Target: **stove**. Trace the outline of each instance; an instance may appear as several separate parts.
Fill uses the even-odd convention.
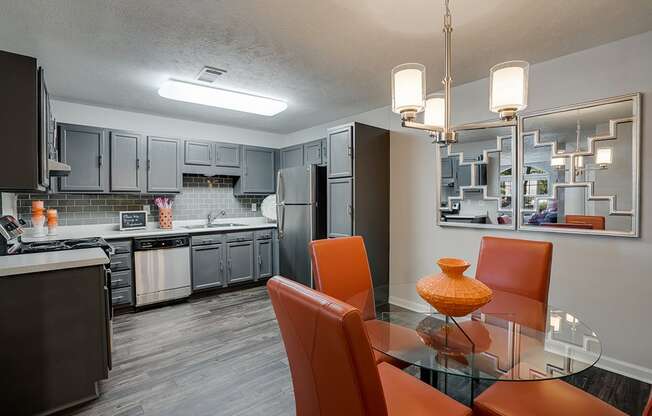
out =
[[[100,248],[110,257],[113,253],[113,248],[102,237],[89,237],[91,238],[45,241],[23,242],[17,252],[21,254],[36,253],[57,251],[66,250],[90,248]]]

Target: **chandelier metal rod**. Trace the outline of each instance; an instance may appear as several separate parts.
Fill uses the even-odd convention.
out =
[[[444,132],[445,140],[449,140],[449,136],[451,132],[451,86],[452,82],[451,71],[451,66],[452,56],[451,49],[452,25],[452,19],[449,6],[449,0],[445,0],[444,28],[443,29],[445,37],[445,74],[442,81],[444,88],[444,95],[445,101],[444,106],[445,110],[444,123]]]

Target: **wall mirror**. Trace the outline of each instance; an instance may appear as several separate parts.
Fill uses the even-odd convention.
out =
[[[438,225],[465,227],[515,229],[515,203],[512,192],[514,188],[516,178],[515,173],[516,157],[514,153],[514,141],[516,137],[516,126],[501,126],[457,131],[458,143],[438,147],[439,172],[438,201]]]
[[[518,164],[518,229],[554,232],[614,235],[637,237],[639,226],[639,199],[640,95],[629,95],[529,114],[519,119]]]

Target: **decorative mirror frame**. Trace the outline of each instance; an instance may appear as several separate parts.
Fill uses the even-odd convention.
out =
[[[485,229],[512,230],[517,230],[516,221],[518,196],[515,192],[515,185],[518,181],[517,160],[516,149],[517,151],[518,132],[516,123],[511,122],[507,123],[503,122],[482,122],[464,125],[456,129],[458,133],[471,130],[482,130],[494,128],[511,128],[511,146],[512,186],[512,197],[511,212],[512,220],[511,224],[492,224],[449,222],[441,220],[442,172],[442,148],[449,148],[456,145],[450,144],[442,146],[436,145],[436,176],[437,180],[436,197],[436,225],[444,227],[477,228]],[[500,145],[497,144],[496,148],[483,150],[483,160],[486,158],[488,153],[500,151]],[[473,185],[469,187],[474,187],[482,190],[486,199],[491,200],[496,198],[496,197],[486,197],[486,186]],[[474,177],[475,166],[478,162],[472,162],[472,172],[471,176]],[[460,189],[460,196],[463,200],[464,189]],[[496,140],[499,141],[501,136],[496,136]],[[500,197],[497,197],[497,202],[500,204]]]
[[[640,219],[640,154],[641,126],[640,119],[641,97],[640,92],[626,95],[559,107],[525,114],[518,119],[517,162],[517,184],[516,197],[516,218],[517,230],[556,233],[629,237],[639,237]],[[631,211],[632,223],[631,232],[620,231],[576,229],[537,226],[524,223],[522,206],[524,196],[522,192],[525,179],[523,174],[525,170],[523,148],[524,150],[524,137],[531,132],[524,132],[524,122],[528,119],[540,116],[594,107],[604,105],[617,103],[632,101],[632,207]],[[631,215],[627,213],[615,211],[615,196],[591,195],[587,198],[591,200],[608,201],[611,205],[611,209],[620,214]],[[592,182],[584,182],[572,187],[587,187],[592,194]],[[611,132],[621,120],[609,120]],[[551,192],[553,196],[557,187],[565,188],[569,187],[566,183],[559,186],[555,183]]]

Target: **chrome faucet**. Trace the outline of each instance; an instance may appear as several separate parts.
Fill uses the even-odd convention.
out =
[[[222,210],[220,210],[219,214],[214,214],[214,212],[212,211],[208,213],[207,220],[207,224],[210,225],[218,216],[218,215],[223,217],[226,216],[226,212],[223,208]]]

